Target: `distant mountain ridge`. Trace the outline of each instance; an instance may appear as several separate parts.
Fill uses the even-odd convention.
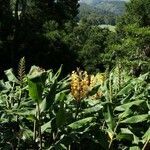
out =
[[[108,24],[115,25],[116,23],[117,17],[122,16],[124,14],[125,10],[126,1],[127,2],[130,0],[80,0],[80,4],[78,17],[80,21],[80,19],[87,20],[92,24],[97,25],[104,24]]]
[[[94,9],[107,12],[112,13],[116,15],[122,15],[125,11],[125,3],[129,1],[130,0],[80,0],[80,11],[86,7],[86,8],[89,7],[90,9]],[[89,6],[86,6],[87,5]]]
[[[116,2],[114,1],[118,2],[122,2],[125,1],[125,2],[130,0],[80,0],[80,3],[85,3],[89,5],[93,5],[97,4],[101,2]]]

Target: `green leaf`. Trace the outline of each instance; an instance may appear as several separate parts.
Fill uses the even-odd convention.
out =
[[[130,107],[134,105],[138,106],[144,102],[146,101],[144,100],[135,100],[137,101],[133,101],[122,105],[116,107],[115,110],[118,111],[125,111],[125,110],[130,108]]]
[[[51,121],[48,122],[41,126],[41,131],[43,134],[46,130],[51,129]]]
[[[88,125],[93,121],[94,117],[87,117],[89,118],[82,119],[70,124],[69,126],[68,124],[68,127],[74,130],[79,129]]]
[[[138,79],[143,81],[148,78],[149,74],[149,73],[149,72],[142,75],[139,76]]]
[[[56,80],[56,78],[57,80],[60,75],[62,71],[62,65],[61,65],[57,72],[54,76],[53,78]]]
[[[119,114],[118,118],[121,119],[125,118],[130,115],[134,113],[133,112],[130,108],[127,108],[125,111]]]
[[[44,72],[46,71],[36,66],[32,66],[28,75],[28,79],[27,77],[28,83],[29,95],[32,99],[38,103],[41,103],[42,99],[42,95],[44,88],[47,75],[47,72]]]
[[[55,80],[53,84],[52,82],[52,84],[49,88],[48,94],[46,96],[46,110],[48,110],[53,103],[54,103],[56,94],[57,92],[57,83]]]
[[[92,89],[88,94],[88,96],[92,96],[96,94],[98,91],[101,85],[98,85],[92,88]]]
[[[40,82],[35,83],[37,82],[33,82],[29,79],[28,78],[28,83],[29,95],[32,99],[38,103],[41,103],[42,101],[43,86]]]
[[[67,150],[68,149],[65,145],[61,143],[61,139],[60,141],[55,143],[55,145],[51,146],[50,147],[48,150]]]
[[[139,115],[133,116],[122,121],[120,122],[123,123],[129,123],[130,124],[142,122],[147,120],[149,116],[148,114],[143,114],[145,115]]]
[[[124,133],[119,133],[118,135],[117,133],[116,139],[119,140],[123,141],[124,140],[132,141],[133,139],[133,135],[132,134]]]
[[[29,72],[28,77],[29,79],[33,81],[36,80],[37,83],[40,79],[40,82],[42,82],[42,79],[45,80],[47,72],[45,72],[45,70],[36,66],[32,66]]]
[[[64,144],[60,143],[60,144],[58,147],[57,146],[58,150],[62,149],[60,150],[67,150],[67,148]]]
[[[15,76],[13,73],[13,71],[14,70],[10,69],[5,71],[5,75],[7,76],[8,80],[15,83],[19,83],[19,81]]]
[[[131,146],[129,150],[142,150],[138,147],[140,146],[132,146],[132,148]]]
[[[5,87],[5,84],[3,80],[0,80],[0,91],[8,89]]]
[[[65,93],[69,90],[66,90],[62,91],[56,94],[55,97],[55,101],[59,101],[60,102],[65,100],[66,98],[66,94]]]
[[[83,110],[82,113],[82,114],[86,115],[84,114],[89,114],[94,113],[99,111],[104,107],[100,104],[97,104],[97,105]]]
[[[66,112],[64,107],[64,103],[62,100],[60,103],[60,106],[59,110],[56,114],[56,124],[58,128],[65,124],[66,122]]]
[[[132,141],[132,144],[138,144],[139,142],[139,138],[127,128],[121,128],[121,132],[115,137],[119,140],[125,140]]]
[[[101,145],[102,149],[106,150],[110,149],[108,148],[109,144],[108,137],[107,133],[99,128],[97,129],[95,129],[94,136],[93,140],[97,143],[97,142]]]
[[[129,84],[128,84],[122,89],[118,92],[117,96],[119,96],[127,94],[133,89],[133,85],[130,81]]]
[[[142,140],[144,143],[149,140],[150,140],[150,127],[143,136],[142,139],[144,140]]]
[[[62,92],[55,94],[55,91],[51,92],[53,91],[49,91],[48,95],[46,97],[40,104],[40,108],[41,112],[46,111],[50,108],[54,101],[56,102],[57,101],[61,102],[62,101],[66,98],[66,94],[63,92]]]
[[[47,104],[46,98],[42,100],[42,103],[41,101],[39,108],[40,106],[40,111],[43,112],[47,110],[48,109]]]
[[[26,140],[32,139],[33,133],[30,129],[26,128],[22,128],[23,133],[22,138]]]
[[[110,103],[106,103],[104,106],[104,111],[103,109],[104,115],[104,117],[106,121],[108,127],[112,132],[114,130],[116,122],[115,124],[115,122],[113,114],[112,104]]]

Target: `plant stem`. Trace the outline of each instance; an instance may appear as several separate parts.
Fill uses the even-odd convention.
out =
[[[112,78],[110,78],[109,81],[109,93],[110,91],[109,95],[110,101],[112,104]]]
[[[36,143],[36,125],[37,121],[35,119],[34,124],[34,135],[33,139]],[[35,118],[37,118],[37,113],[36,111]]]
[[[118,90],[120,90],[121,84],[121,78],[122,80],[121,75],[121,64],[119,60],[118,67]]]
[[[40,150],[42,150],[42,140],[41,127],[41,117],[40,110],[39,103],[37,104],[38,112],[38,128],[39,134],[39,138],[40,142],[39,140],[40,144]]]
[[[143,150],[145,150],[150,140],[148,139],[144,145],[142,149]]]
[[[109,144],[109,150],[111,149],[114,139],[114,135],[116,132],[120,122],[120,120],[119,120],[116,125],[113,132],[114,133],[112,138]]]
[[[75,119],[76,121],[79,111],[80,105],[80,101],[77,101],[76,110]]]
[[[68,150],[71,150],[71,145],[69,145]]]

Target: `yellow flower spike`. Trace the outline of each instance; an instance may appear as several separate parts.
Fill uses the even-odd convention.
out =
[[[105,73],[99,73],[94,76],[95,75],[87,75],[89,74],[85,71],[82,71],[78,68],[76,72],[74,71],[72,72],[71,77],[71,93],[76,100],[79,101],[83,98],[85,98],[88,94],[89,90],[90,90],[94,87],[99,84],[102,85],[106,79],[106,77]],[[101,97],[103,92],[99,91],[92,97],[91,98],[93,99],[97,99]]]
[[[85,72],[79,70],[78,68],[76,73],[74,70],[71,75],[71,92],[75,99],[78,100],[82,100],[80,99],[85,98],[88,92],[89,86],[89,77],[86,71],[83,71]]]

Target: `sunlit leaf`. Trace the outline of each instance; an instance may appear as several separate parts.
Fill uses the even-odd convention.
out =
[[[16,83],[19,83],[19,81],[15,76],[12,69],[8,69],[10,70],[6,70],[5,73],[9,81]]]
[[[41,126],[41,131],[42,133],[49,129],[51,129],[51,121],[48,122]]]
[[[139,115],[133,116],[122,121],[120,122],[123,123],[130,123],[128,124],[132,123],[130,124],[135,123],[143,122],[147,120],[148,120],[149,115],[147,114],[143,114],[145,115]]]
[[[92,117],[87,117],[89,118],[85,118],[77,121],[67,126],[70,128],[74,130],[79,129],[88,125],[92,122],[94,118]]]
[[[135,100],[137,101],[133,101],[122,105],[116,107],[115,110],[118,111],[124,111],[134,105],[138,106],[146,101],[144,100]]]

